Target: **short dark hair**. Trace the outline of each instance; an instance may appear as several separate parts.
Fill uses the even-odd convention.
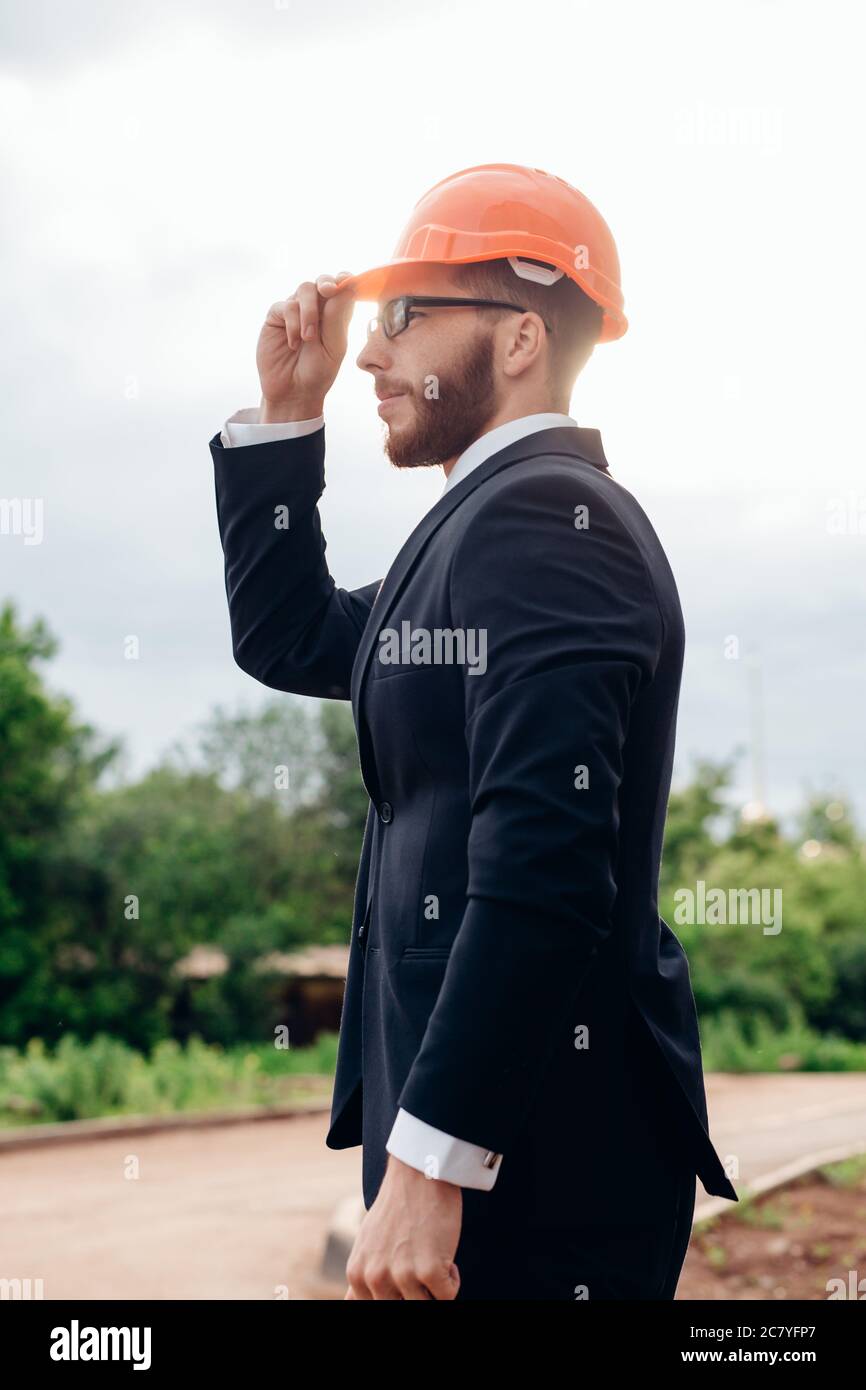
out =
[[[550,286],[518,277],[506,258],[452,265],[451,273],[461,293],[475,297],[502,299],[521,304],[540,315],[551,327],[548,380],[553,398],[569,400],[577,376],[586,364],[601,333],[604,309],[590,298],[567,274]],[[500,315],[507,311],[486,308],[481,314]]]

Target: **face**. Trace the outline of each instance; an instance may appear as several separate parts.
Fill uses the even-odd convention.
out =
[[[458,456],[480,435],[496,411],[495,327],[473,308],[431,307],[412,308],[407,328],[390,340],[378,325],[357,358],[357,365],[372,374],[378,397],[387,397],[378,410],[388,427],[383,449],[392,464],[401,468],[441,464]],[[387,292],[379,307],[399,293],[468,297],[452,283],[445,267],[431,266]]]

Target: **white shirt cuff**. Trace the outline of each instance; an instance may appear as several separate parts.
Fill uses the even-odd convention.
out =
[[[324,426],[324,414],[308,420],[278,422],[263,424],[259,423],[260,406],[240,409],[226,421],[220,435],[220,442],[224,448],[237,447],[299,437],[314,432]]]
[[[405,1163],[422,1171],[429,1177],[450,1182],[463,1187],[491,1190],[497,1180],[502,1155],[491,1155],[484,1147],[462,1140],[428,1124],[400,1107],[386,1145],[386,1150]],[[489,1153],[492,1166],[485,1166],[484,1161]]]

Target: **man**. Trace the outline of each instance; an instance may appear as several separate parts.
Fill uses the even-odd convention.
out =
[[[737,1198],[709,1138],[698,1032],[687,962],[678,940],[657,913],[657,882],[673,754],[684,635],[676,585],[657,537],[636,500],[611,478],[597,430],[579,427],[567,412],[574,381],[595,345],[625,332],[617,254],[605,221],[577,190],[538,169],[489,164],[446,178],[418,202],[391,262],[358,278],[321,276],[270,308],[258,344],[261,408],[235,415],[211,444],[235,661],[271,688],[352,701],[369,809],[357,887],[328,1146],[362,1145],[365,1216],[347,1266],[350,1299],[673,1299],[690,1232],[697,1172],[709,1192]],[[356,297],[380,304],[356,364],[371,375],[388,431],[385,453],[396,467],[442,466],[446,490],[409,537],[384,579],[352,592],[336,587],[327,567],[317,504],[324,486],[324,401],[345,355],[349,317]]]

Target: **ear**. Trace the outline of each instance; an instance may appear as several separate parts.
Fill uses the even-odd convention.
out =
[[[521,316],[508,315],[508,329],[512,335],[509,339],[509,346],[503,364],[503,370],[506,376],[516,377],[531,369],[545,351],[547,334],[541,315],[534,311],[528,311]]]

